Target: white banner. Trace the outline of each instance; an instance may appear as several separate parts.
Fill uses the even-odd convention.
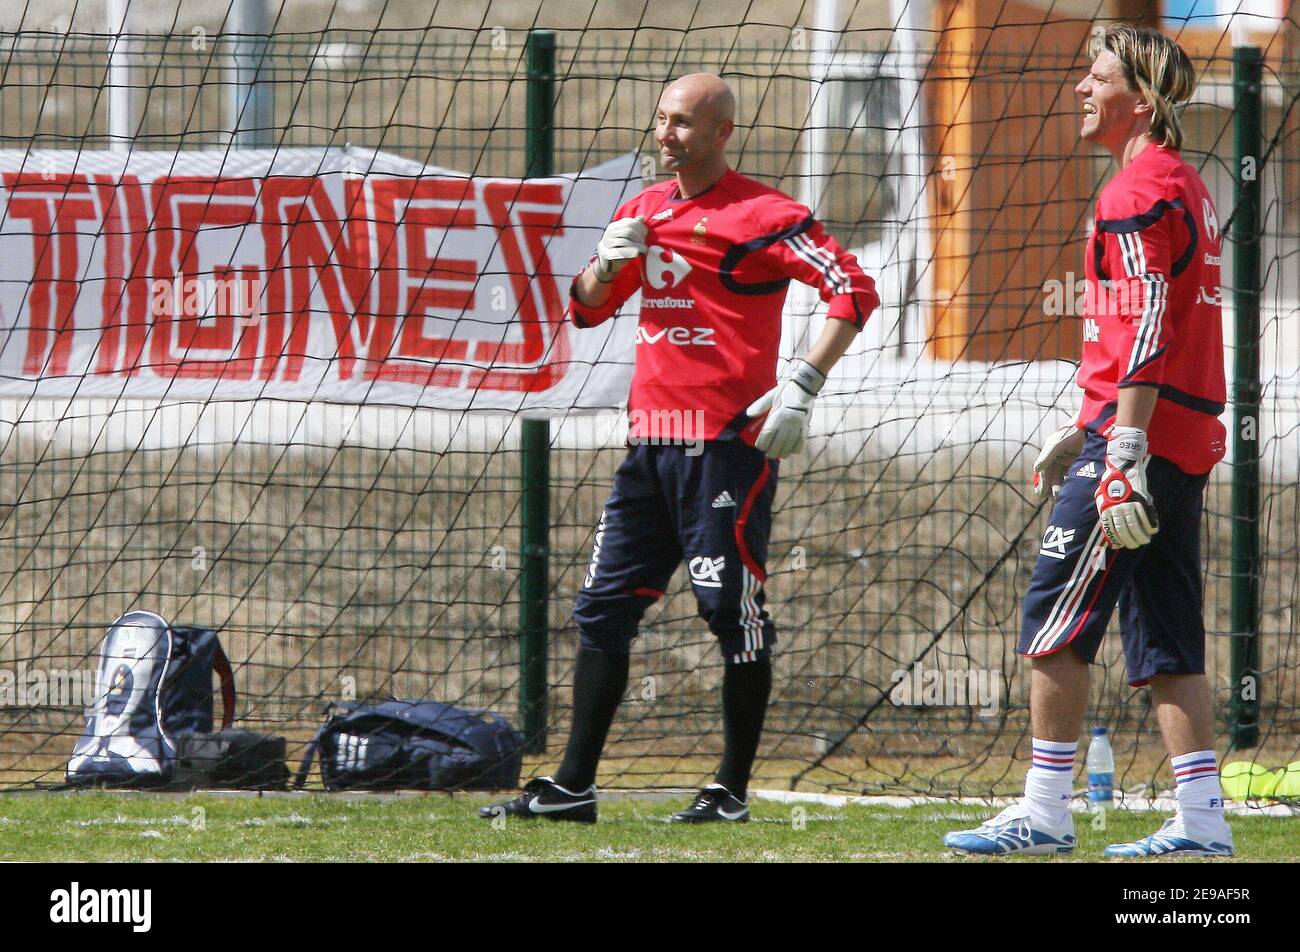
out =
[[[133,153],[0,150],[0,396],[241,400],[263,398],[514,412],[543,417],[624,404],[634,359],[634,321],[613,322],[581,332],[563,321],[569,281],[586,263],[604,227],[621,202],[641,188],[634,153],[576,174],[529,180],[479,178],[349,146],[344,149],[226,150]]]

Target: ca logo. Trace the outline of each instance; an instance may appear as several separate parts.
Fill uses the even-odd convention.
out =
[[[645,259],[645,275],[651,286],[658,291],[668,287],[680,285],[692,269],[690,265],[680,256],[657,245],[653,245],[648,248]]]
[[[693,583],[700,586],[709,587],[722,587],[721,573],[725,568],[725,556],[712,557],[702,556],[696,556],[689,561],[688,566]]]
[[[1217,240],[1219,233],[1219,226],[1216,213],[1212,205],[1208,199],[1203,199],[1203,218],[1206,231],[1211,241]]]
[[[1074,538],[1076,530],[1065,530],[1059,527],[1049,526],[1043,538],[1040,552],[1043,555],[1060,560],[1066,559],[1066,547]]]

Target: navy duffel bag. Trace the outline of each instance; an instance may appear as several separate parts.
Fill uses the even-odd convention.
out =
[[[294,782],[296,787],[304,786],[314,757],[319,756],[322,779],[326,790],[374,790],[411,789],[436,790],[503,789],[517,786],[522,766],[523,738],[502,716],[491,712],[461,709],[447,703],[425,700],[393,700],[377,704],[332,703],[326,713],[330,715],[309,745]]]

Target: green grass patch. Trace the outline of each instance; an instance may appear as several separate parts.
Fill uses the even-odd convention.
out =
[[[803,861],[905,861],[982,862],[954,856],[940,845],[943,832],[968,826],[994,812],[987,808],[939,802],[911,807],[792,805],[754,800],[752,822],[744,825],[682,827],[663,822],[670,813],[689,803],[690,798],[607,800],[600,805],[601,821],[595,827],[538,820],[508,822],[500,829],[476,816],[476,809],[493,798],[461,795],[344,798],[325,795],[249,797],[240,796],[79,793],[0,796],[0,860],[57,862],[242,861],[675,861],[742,862]],[[1294,862],[1300,859],[1297,819],[1247,815],[1230,817],[1240,858],[1255,861]],[[1120,811],[1107,814],[1107,830],[1095,830],[1088,816],[1075,818],[1080,843],[1073,856],[1061,859],[1023,858],[1031,862],[1097,861],[1105,844],[1139,838],[1153,832],[1162,820],[1159,814]]]

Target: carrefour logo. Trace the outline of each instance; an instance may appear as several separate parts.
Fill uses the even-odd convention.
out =
[[[675,286],[680,286],[692,269],[690,265],[680,255],[656,245],[651,245],[647,251],[644,266],[645,277],[654,289],[659,290]]]

